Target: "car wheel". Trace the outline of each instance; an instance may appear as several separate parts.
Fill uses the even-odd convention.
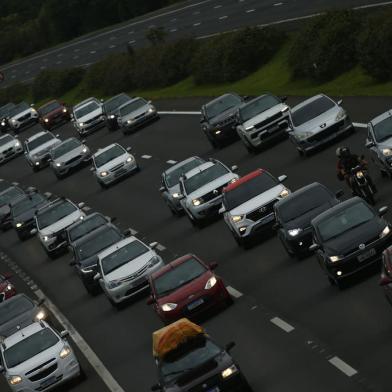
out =
[[[100,290],[98,286],[95,286],[89,285],[83,281],[82,281],[84,286],[86,290],[91,296],[95,296],[99,294]]]
[[[228,307],[234,304],[234,301],[231,295],[229,293],[229,295],[225,301],[225,305]]]
[[[32,166],[33,173],[34,172],[38,172],[40,170],[39,167],[38,167],[34,165],[35,166]]]
[[[102,189],[108,189],[109,186],[108,185],[104,183],[99,181],[99,184]]]
[[[345,281],[346,280],[340,279],[339,280],[335,280],[337,281],[335,282],[337,287],[338,287],[339,290],[343,290],[345,289],[347,285]]]
[[[332,278],[328,276],[328,280],[331,286],[335,286],[336,285],[336,281]]]
[[[295,258],[295,254],[291,251],[289,249],[286,243],[282,238],[281,241],[286,252],[290,258]]]
[[[56,172],[55,174],[58,180],[60,180],[64,178],[65,176],[60,174]]]
[[[84,370],[81,366],[82,365],[78,365],[80,366],[80,372],[78,378],[77,377],[78,382],[82,382],[86,380],[87,378],[86,374]]]

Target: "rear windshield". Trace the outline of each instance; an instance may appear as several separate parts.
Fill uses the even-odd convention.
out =
[[[324,96],[322,96],[298,109],[295,109],[292,113],[292,121],[295,126],[299,126],[317,117],[331,109],[335,106],[335,103],[330,99]]]
[[[26,297],[22,295],[22,296],[18,297],[14,297],[13,299],[2,302],[0,306],[0,325],[4,325],[11,320],[31,310],[35,307],[34,303]]]
[[[390,138],[392,138],[392,116],[389,116],[383,120],[373,126],[374,133],[376,141],[380,143]]]
[[[72,242],[99,227],[107,223],[106,219],[101,215],[94,215],[94,216],[87,218],[86,218],[77,225],[69,230],[69,236],[70,242]]]

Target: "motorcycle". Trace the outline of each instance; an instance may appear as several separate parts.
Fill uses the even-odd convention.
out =
[[[352,185],[353,192],[358,196],[362,198],[370,204],[373,205],[376,203],[374,197],[375,191],[369,180],[369,176],[366,170],[360,165],[359,165],[351,169],[351,176],[350,180]]]

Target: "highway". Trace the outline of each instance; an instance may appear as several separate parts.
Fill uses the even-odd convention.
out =
[[[24,59],[0,66],[0,70],[4,73],[5,79],[1,86],[3,87],[16,82],[30,82],[40,72],[45,69],[79,66],[88,66],[102,59],[110,53],[121,52],[125,51],[128,43],[136,48],[147,45],[145,34],[150,27],[164,27],[168,34],[169,41],[188,36],[202,38],[214,34],[248,26],[283,24],[290,22],[301,21],[306,17],[322,12],[328,9],[350,7],[358,9],[392,5],[392,1],[370,0],[319,0],[315,1],[297,0],[189,0],[121,24],[74,40],[60,45],[56,48],[48,49]]]
[[[161,115],[161,120],[127,137],[118,132],[111,133],[105,129],[90,136],[87,143],[93,150],[118,140],[123,146],[131,146],[142,171],[107,190],[101,190],[88,168],[60,181],[47,168],[34,175],[22,156],[0,167],[0,177],[68,197],[77,202],[83,201],[93,209],[116,218],[120,228],[131,228],[146,242],[159,241],[162,256],[166,262],[182,254],[193,252],[208,262],[219,262],[218,272],[224,279],[235,297],[234,305],[202,323],[221,345],[233,340],[238,344],[233,352],[255,391],[310,391],[385,391],[390,389],[390,371],[392,310],[378,285],[379,273],[367,275],[342,292],[330,285],[313,257],[298,261],[288,258],[277,238],[267,238],[248,251],[238,248],[222,219],[200,230],[193,228],[187,219],[173,217],[161,199],[159,192],[161,172],[170,165],[166,161],[178,161],[195,154],[206,158],[212,156],[230,165],[237,164],[241,175],[259,167],[267,168],[275,175],[288,174],[287,185],[293,190],[313,181],[319,181],[335,190],[346,187],[335,178],[335,144],[309,158],[300,158],[291,143],[287,140],[257,155],[249,155],[239,141],[217,151],[212,150],[199,128],[199,115]],[[0,235],[0,248],[28,274],[86,341],[124,391],[148,391],[156,381],[154,364],[151,353],[151,332],[162,326],[153,310],[146,305],[146,298],[139,298],[120,311],[114,310],[103,294],[91,299],[69,265],[69,254],[52,261],[47,258],[36,238],[20,243],[12,230]],[[392,106],[392,99],[364,98],[345,98],[344,105],[355,122],[364,123]],[[391,199],[391,181],[370,170],[378,187],[377,206],[387,205]],[[179,101],[156,102],[158,110],[199,110],[201,99]],[[343,141],[358,153],[364,152],[366,129],[358,128],[356,133]],[[94,390],[105,391],[104,380],[100,381],[91,369],[91,376],[74,391]],[[64,138],[76,134],[71,125],[66,125],[57,131]],[[21,133],[22,139],[36,132],[38,126]],[[291,97],[288,104],[292,105],[299,100]],[[0,272],[6,266],[2,262]]]

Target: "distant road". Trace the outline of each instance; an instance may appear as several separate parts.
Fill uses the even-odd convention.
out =
[[[0,70],[4,73],[5,79],[0,87],[4,87],[17,81],[24,82],[30,81],[41,71],[48,68],[56,68],[78,66],[88,66],[100,60],[110,53],[126,51],[127,42],[136,47],[141,47],[146,45],[145,33],[149,28],[163,26],[169,34],[169,39],[176,39],[186,36],[202,37],[246,26],[277,24],[300,21],[305,18],[332,8],[368,8],[392,5],[392,1],[350,0],[320,0],[314,1],[300,0],[190,0],[135,19],[109,29],[82,37],[53,49],[46,50],[21,60],[1,66]]]

